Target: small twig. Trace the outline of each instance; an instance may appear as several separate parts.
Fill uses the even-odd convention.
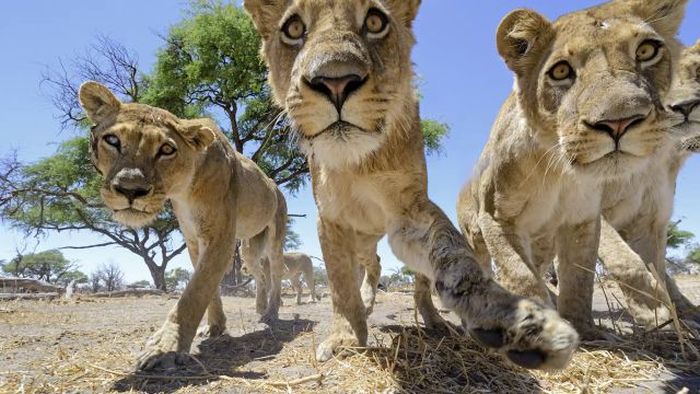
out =
[[[264,384],[272,386],[278,386],[289,387],[306,383],[316,381],[320,383],[323,378],[323,374],[317,374],[304,377],[289,381],[282,381],[264,382]]]

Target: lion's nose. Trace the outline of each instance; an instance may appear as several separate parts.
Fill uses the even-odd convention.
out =
[[[674,104],[669,108],[675,112],[683,114],[685,118],[688,118],[693,110],[700,104],[700,99],[693,99],[679,103]]]
[[[335,106],[338,112],[340,112],[343,105],[351,93],[359,89],[364,83],[367,80],[356,74],[350,74],[340,77],[331,77],[319,76],[311,79],[308,83],[311,88],[327,96]]]
[[[126,187],[122,185],[115,185],[114,188],[115,191],[123,195],[128,199],[130,203],[139,198],[146,196],[151,192],[151,188],[147,188],[138,186]]]
[[[605,132],[617,142],[630,128],[644,121],[647,117],[647,115],[640,115],[642,114],[621,119],[611,120],[602,120],[591,125],[592,128],[596,130]]]

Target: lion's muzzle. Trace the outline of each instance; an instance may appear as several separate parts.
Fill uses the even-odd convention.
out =
[[[110,184],[112,191],[124,197],[129,201],[129,205],[131,205],[138,199],[146,197],[150,195],[153,189],[140,169],[136,168],[123,168],[116,174]]]

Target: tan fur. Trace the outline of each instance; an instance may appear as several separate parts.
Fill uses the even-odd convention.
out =
[[[668,108],[676,108],[685,103],[696,103],[686,119],[683,113],[683,123],[675,127],[672,132],[681,140],[677,148],[657,158],[651,167],[635,175],[628,183],[613,182],[606,184],[604,203],[604,217],[610,224],[610,229],[602,233],[599,254],[609,273],[620,283],[631,313],[638,322],[652,328],[670,318],[670,312],[666,307],[669,303],[669,296],[675,305],[680,317],[700,324],[700,313],[688,299],[681,294],[672,277],[667,276],[665,258],[667,225],[670,221],[677,177],[681,166],[691,152],[699,150],[700,130],[700,62],[700,40],[684,51],[676,71],[672,89],[666,100]]]
[[[500,283],[517,294],[534,296],[549,304],[550,298],[542,277],[554,257],[559,261],[558,313],[573,323],[580,335],[590,338],[602,335],[594,328],[591,314],[594,270],[598,246],[603,185],[606,180],[625,182],[652,162],[654,155],[672,145],[666,131],[672,123],[672,116],[665,112],[661,100],[671,87],[671,68],[678,49],[674,37],[684,11],[685,1],[669,0],[640,1],[618,0],[600,6],[566,15],[551,23],[532,10],[517,10],[505,17],[498,28],[497,43],[499,52],[516,76],[514,91],[504,104],[496,120],[472,181],[461,192],[458,204],[460,226],[484,267],[490,269],[490,257],[495,262]],[[665,42],[657,57],[639,63],[636,58],[636,50],[647,38]],[[637,119],[625,133],[617,134],[602,123],[632,117]],[[554,66],[567,61],[573,70],[573,78],[557,81],[551,77]]]
[[[282,280],[290,280],[291,286],[296,292],[296,304],[302,305],[302,287],[301,280],[302,274],[305,282],[310,291],[309,302],[314,304],[318,298],[315,291],[315,283],[313,265],[310,257],[303,253],[294,252],[290,253],[284,253],[284,270],[282,276]],[[256,305],[260,314],[265,309],[266,291],[268,285],[269,273],[269,262],[265,259],[260,261],[260,264],[254,265],[248,263],[244,261],[242,271],[248,275],[252,275],[256,281]]]
[[[149,369],[159,364],[166,365],[183,359],[181,353],[187,353],[204,312],[208,309],[208,335],[220,335],[225,329],[225,318],[217,286],[233,260],[235,238],[244,240],[244,258],[250,261],[266,257],[272,261],[272,288],[269,295],[269,306],[264,315],[268,321],[276,318],[279,305],[282,268],[282,249],[286,228],[286,202],[275,184],[253,162],[236,152],[210,119],[183,120],[166,111],[145,105],[122,103],[105,87],[95,82],[85,82],[80,88],[79,101],[95,125],[91,133],[91,154],[94,165],[103,176],[101,194],[105,203],[113,212],[116,220],[133,227],[142,226],[156,219],[167,200],[171,202],[185,240],[195,270],[191,280],[161,328],[149,339],[139,361],[139,368]],[[166,146],[176,149],[172,155],[161,154]]]
[[[357,265],[363,266],[367,272],[376,268],[376,243],[387,233],[393,251],[405,264],[434,283],[443,304],[465,320],[471,333],[483,343],[500,351],[512,361],[529,368],[562,368],[567,364],[578,342],[576,332],[556,312],[535,302],[512,295],[486,276],[474,259],[473,253],[446,216],[427,196],[427,177],[417,102],[412,82],[413,74],[410,55],[414,42],[411,25],[421,1],[414,0],[244,0],[245,4],[263,38],[262,54],[269,68],[269,82],[278,104],[285,109],[298,132],[299,143],[309,159],[314,196],[319,210],[318,232],[330,283],[334,314],[330,336],[317,347],[317,360],[327,360],[343,346],[365,346],[367,342],[367,303],[376,288],[376,282],[371,287],[368,299],[360,289]],[[328,83],[349,79],[354,80],[351,93],[340,104]],[[372,36],[363,24],[369,14],[386,16],[387,28]],[[294,20],[303,22],[306,32],[300,39],[292,40],[282,30]]]

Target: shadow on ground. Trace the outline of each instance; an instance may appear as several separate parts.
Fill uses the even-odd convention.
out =
[[[219,376],[225,376],[252,380],[263,379],[268,376],[264,373],[243,370],[238,368],[256,360],[272,359],[281,352],[285,345],[293,340],[301,334],[312,331],[316,323],[312,321],[303,319],[279,320],[272,327],[235,337],[225,334],[219,337],[206,339],[198,345],[199,353],[177,369],[169,370],[158,369],[146,372],[135,372],[114,383],[111,389],[119,392],[134,391],[150,393],[171,393],[183,387],[203,385],[220,379]]]

